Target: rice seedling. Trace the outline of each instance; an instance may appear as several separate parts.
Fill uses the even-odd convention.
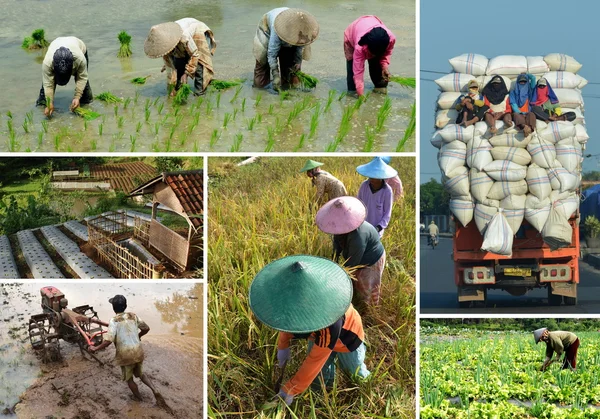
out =
[[[103,128],[104,124],[102,123],[101,122],[98,126],[98,135],[101,136],[103,135]]]
[[[152,100],[152,106],[156,107],[158,103],[161,99],[160,97],[156,97],[154,100],[153,102]]]
[[[193,146],[192,150],[194,153],[198,153],[199,151],[199,144],[198,140],[195,140]]]
[[[336,94],[336,91],[332,89],[333,90],[330,90],[328,94],[328,98],[323,112],[326,113],[328,112],[332,104],[334,98]]]
[[[124,124],[124,118],[125,117],[121,116],[117,118],[117,128],[123,128]]]
[[[273,150],[275,142],[275,129],[271,127],[267,127],[267,143],[264,151],[266,152],[270,152]]]
[[[261,123],[262,121],[262,114],[258,114],[255,116],[256,120],[257,123]]]
[[[30,37],[24,38],[22,45],[22,49],[30,50],[46,48],[50,44],[45,38],[45,33],[44,29],[37,29],[32,32]]]
[[[375,131],[376,130],[367,124],[365,126],[365,144],[362,151],[365,152],[370,152],[373,150],[375,135],[376,135]]]
[[[123,108],[125,111],[130,103],[131,103],[132,99],[129,97],[125,99],[123,103]]]
[[[140,92],[138,91],[135,92],[134,101],[134,106],[137,105],[140,95]]]
[[[274,111],[274,104],[270,104],[269,106],[268,113],[269,115],[273,115]]]
[[[142,127],[142,123],[140,122],[138,122],[136,126],[136,133],[139,133],[141,131]]]
[[[411,118],[402,138],[397,145],[396,152],[400,152],[404,151],[405,143],[415,134],[416,128],[416,103],[413,103],[411,111]]]
[[[144,112],[144,118],[146,123],[148,123],[151,115],[151,112],[149,108],[146,108]]]
[[[145,84],[147,79],[150,76],[145,76],[147,77],[138,77],[131,79],[131,83],[138,85],[143,85]]]
[[[231,114],[229,113],[225,113],[224,116],[223,125],[223,129],[226,129],[229,122],[230,122],[231,118]]]
[[[211,113],[212,109],[212,104],[210,100],[207,100],[206,103],[206,115],[209,115]]]
[[[382,105],[377,114],[376,132],[380,133],[384,126],[385,122],[389,115],[391,111],[392,107],[392,102],[390,98],[386,97]]]
[[[236,133],[235,136],[234,142],[231,148],[230,149],[231,152],[239,152],[241,148],[241,144],[243,139],[243,135],[240,133]]]
[[[233,104],[237,99],[243,87],[243,85],[238,85],[240,86],[237,86],[233,96],[229,103],[231,103]]]
[[[48,120],[42,120],[41,123],[43,132],[46,133],[48,132]]]
[[[154,132],[155,136],[159,136],[158,135],[161,125],[161,123],[159,122],[155,122],[154,127]]]
[[[10,119],[13,119],[13,116],[11,111],[10,110],[6,112],[6,116]]]
[[[299,138],[299,141],[294,150],[295,151],[301,150],[304,145],[305,139],[306,139],[306,135],[303,133],[302,133]]]
[[[198,96],[195,104],[197,109],[198,107],[198,110],[204,101],[204,96]]]
[[[78,107],[73,112],[77,115],[83,118],[88,121],[94,120],[101,116],[100,114],[91,110],[86,108]]]
[[[187,135],[191,135],[197,126],[197,123],[192,123],[192,124],[188,126],[187,133]]]
[[[116,96],[110,92],[106,91],[96,96],[95,98],[109,104],[113,104],[122,102],[122,99]]]
[[[245,112],[246,98],[243,98],[243,99],[241,103],[241,111],[242,113]]]
[[[153,152],[157,153],[161,151],[160,146],[160,145],[157,140],[156,142],[152,143],[151,147]]]
[[[179,143],[182,148],[185,144],[187,140],[187,134],[186,132],[182,132],[179,137]]]
[[[255,99],[254,107],[258,107],[262,99],[262,94],[260,93],[258,93]]]
[[[27,119],[25,119],[22,125],[22,127],[25,132],[25,133],[29,133],[29,123]]]
[[[279,93],[279,98],[280,106],[284,103],[282,102],[290,98],[291,94],[289,91],[284,90],[280,90]]]
[[[344,98],[346,97],[348,92],[346,91],[344,91],[339,95],[338,100],[339,101],[340,101]]]
[[[292,73],[292,75],[297,76],[303,88],[307,89],[311,89],[315,88],[319,81],[316,77],[312,76],[309,75],[301,71],[297,71]]]
[[[59,152],[61,144],[62,140],[62,136],[59,134],[55,134],[54,139],[54,150]]]
[[[16,131],[15,131],[13,126],[12,125],[12,120],[8,120],[7,123],[9,129],[8,130],[8,147],[9,151],[14,152],[18,150],[19,146]]]
[[[308,138],[311,139],[315,137],[316,131],[318,127],[320,114],[320,103],[317,103],[315,107],[311,116],[310,125],[310,129]]]
[[[232,120],[235,120],[238,113],[238,109],[236,108],[234,108],[232,116]]]
[[[220,80],[214,79],[213,78],[210,85],[215,89],[219,91],[222,90],[230,88],[239,85],[245,81],[245,79]]]
[[[164,107],[164,102],[160,102],[157,106],[157,111],[159,115],[161,115]]]
[[[130,135],[130,152],[134,152],[136,147],[137,137],[137,135]]]
[[[97,149],[97,140],[96,138],[92,138],[90,142],[90,147],[92,151],[96,151]]]
[[[118,105],[115,105],[113,109],[114,113],[114,117],[117,118],[119,113],[119,109]]]
[[[176,131],[177,126],[176,128],[176,126],[172,126],[169,132],[169,136],[168,139],[171,140],[174,138],[174,135]]]
[[[219,92],[216,97],[216,108],[219,108],[220,107],[221,93],[222,92]]]
[[[256,122],[256,117],[252,117],[254,118],[248,118],[246,119],[247,123],[247,129],[250,131],[252,131]]]
[[[132,54],[131,46],[130,45],[132,37],[125,31],[121,31],[117,36],[120,43],[119,53],[118,51],[117,57],[122,58],[130,57]]]
[[[84,131],[87,131],[88,127],[88,121],[84,119]]]
[[[188,96],[192,93],[192,91],[191,87],[187,84],[183,84],[177,92],[173,100],[174,104],[178,105],[182,105],[186,103],[187,103]]]
[[[401,85],[402,86],[407,87],[416,88],[416,80],[414,77],[410,77],[390,76],[390,81]]]
[[[216,143],[219,139],[220,137],[220,133],[218,129],[214,129],[212,132],[211,137],[209,144],[209,148],[213,148]]]
[[[33,111],[28,111],[25,115],[25,119],[28,121],[29,125],[33,125],[34,124],[33,115]]]

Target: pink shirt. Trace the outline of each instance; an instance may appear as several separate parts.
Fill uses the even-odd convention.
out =
[[[380,27],[386,30],[389,36],[390,40],[388,47],[381,58],[380,62],[383,70],[388,68],[395,43],[396,38],[377,16],[370,15],[359,18],[350,24],[344,32],[344,49],[346,60],[353,60],[353,66],[354,80],[358,95],[364,94],[364,82],[363,82],[365,67],[365,61],[375,57],[368,51],[367,46],[359,46],[358,43],[363,36],[375,27]]]
[[[403,188],[402,183],[398,175],[397,174],[394,178],[390,178],[385,180],[385,181],[392,189],[394,196],[394,201],[396,201],[402,197],[403,195]]]

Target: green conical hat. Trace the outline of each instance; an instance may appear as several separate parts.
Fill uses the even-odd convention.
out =
[[[324,164],[313,160],[308,159],[303,168],[298,172],[300,173],[305,172],[309,170],[311,170],[315,168],[323,165]]]
[[[277,330],[293,333],[308,333],[325,328],[336,322],[346,311],[351,303],[353,292],[351,280],[346,272],[340,266],[328,259],[306,255],[294,255],[279,259],[265,266],[255,277],[250,287],[249,296],[250,307],[260,321]]]

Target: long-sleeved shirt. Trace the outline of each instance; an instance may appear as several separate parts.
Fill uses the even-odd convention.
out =
[[[53,58],[55,53],[60,47],[64,47],[70,50],[73,56],[73,65],[72,76],[74,76],[76,84],[74,98],[80,99],[82,95],[88,80],[87,62],[85,55],[87,50],[84,42],[77,38],[72,36],[68,37],[59,37],[51,42],[45,55],[42,65],[43,86],[46,99],[51,102],[53,101],[56,83],[55,82]]]
[[[267,52],[267,57],[269,66],[272,71],[279,68],[277,58],[282,47],[291,47],[295,48],[296,58],[295,62],[301,62],[302,60],[303,47],[297,47],[289,44],[280,39],[275,30],[274,27],[275,18],[282,12],[289,8],[285,7],[277,8],[270,11],[266,14],[268,25],[266,33],[269,37]]]
[[[370,266],[374,265],[381,257],[385,251],[379,235],[377,231],[372,225],[365,221],[356,230],[344,235],[334,235],[333,241],[334,251],[334,259],[336,260],[341,255],[346,261],[344,265],[348,267],[353,267],[361,265]]]
[[[546,355],[547,359],[550,359],[555,351],[558,357],[572,344],[579,338],[571,332],[563,331],[548,332],[549,339],[547,343]]]
[[[396,38],[377,16],[367,15],[357,19],[348,26],[344,32],[344,48],[345,56],[347,61],[353,60],[352,67],[357,92],[360,96],[364,94],[364,81],[365,61],[376,57],[371,53],[366,45],[360,46],[358,43],[362,37],[376,27],[382,27],[388,34],[390,39],[387,49],[380,58],[380,61],[382,69],[388,69]]]
[[[314,343],[309,354],[296,373],[281,389],[289,395],[297,395],[306,390],[322,369],[332,352],[353,352],[364,342],[364,332],[361,317],[351,304],[345,314],[329,327],[307,334],[293,334],[280,331],[278,339],[278,349],[287,349],[292,339],[311,339]]]
[[[315,201],[320,205],[321,205],[335,198],[343,196],[347,196],[347,191],[343,183],[331,174],[325,171],[318,171],[312,179],[312,183],[317,189],[315,197]]]
[[[383,187],[374,192],[371,190],[369,181],[367,178],[361,185],[358,192],[357,198],[363,202],[367,210],[367,215],[366,220],[375,227],[379,226],[381,229],[378,235],[382,236],[385,229],[388,225],[391,217],[393,197],[393,192],[390,186],[384,181]]]
[[[394,177],[389,179],[386,179],[386,183],[390,186],[393,192],[393,200],[396,201],[402,197],[403,195],[403,186],[401,181],[398,175]]]
[[[183,18],[175,22],[182,28],[183,32],[180,41],[172,51],[164,56],[163,57],[165,64],[168,68],[175,69],[176,67],[173,61],[174,58],[188,58],[188,62],[186,66],[186,72],[188,75],[193,77],[200,57],[200,53],[195,42],[194,37],[196,31],[200,31],[203,37],[204,32],[208,27],[204,24],[196,19],[192,18]],[[170,71],[167,75],[169,83],[173,84],[176,80],[176,75],[174,80]]]
[[[110,320],[107,333],[104,339],[113,343],[116,347],[115,364],[119,366],[132,365],[144,361],[144,354],[139,337],[139,329],[148,329],[148,325],[134,313],[119,313]]]
[[[437,236],[439,233],[439,229],[437,225],[435,224],[430,224],[428,227],[428,229],[430,236]]]

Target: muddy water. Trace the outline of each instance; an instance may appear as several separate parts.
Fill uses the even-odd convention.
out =
[[[395,34],[397,40],[390,68],[392,74],[415,77],[415,0],[382,0],[343,2],[330,0],[275,3],[263,0],[253,2],[205,0],[198,2],[179,0],[149,3],[141,0],[129,1],[126,13],[121,2],[114,0],[99,2],[84,0],[74,3],[64,0],[49,2],[34,0],[14,1],[0,0],[0,28],[0,87],[3,99],[0,104],[0,150],[26,151],[260,151],[324,151],[335,138],[344,108],[355,104],[355,99],[347,97],[337,100],[346,87],[345,61],[342,45],[344,28],[360,15],[377,14]],[[166,84],[161,61],[147,58],[143,52],[143,42],[151,25],[190,16],[203,21],[214,31],[218,44],[214,64],[217,79],[246,78],[234,102],[235,87],[222,93],[210,92],[199,102],[193,99],[175,114],[170,101],[166,101]],[[278,6],[301,7],[313,13],[320,22],[320,37],[313,45],[313,58],[303,64],[303,70],[319,79],[320,83],[313,92],[293,92],[291,98],[281,101],[278,96],[251,87],[254,61],[251,49],[257,22],[266,11]],[[49,121],[46,133],[42,125],[43,112],[34,106],[40,88],[42,52],[27,52],[20,48],[23,38],[37,27],[45,28],[48,41],[62,35],[76,35],[86,42],[89,50],[91,87],[96,95],[107,90],[118,96],[131,99],[127,106],[120,104],[115,112],[115,106],[96,101],[89,107],[104,116],[87,123],[67,111],[75,84],[57,88],[56,115]],[[408,123],[416,92],[391,83],[389,88],[392,110],[382,129],[375,137],[372,151],[394,151]],[[339,144],[336,151],[362,151],[365,143],[364,124],[375,125],[384,96],[372,95],[353,116],[349,133]],[[133,56],[128,59],[117,59],[119,45],[116,35],[123,28],[132,35]],[[315,103],[320,103],[319,123],[314,138],[307,139]],[[305,109],[288,123],[290,111],[305,100]],[[130,83],[131,78],[150,75],[146,85],[137,87]],[[323,113],[330,89],[337,91],[329,112]],[[9,139],[7,110],[12,113],[15,139]],[[27,112],[33,112],[33,124],[28,126],[29,134],[22,126]],[[269,127],[278,131],[270,147],[267,133]],[[260,116],[261,120],[250,131],[249,120]],[[414,151],[414,141],[406,145],[406,151]],[[368,89],[373,87],[367,75],[365,81]],[[146,105],[150,113],[146,122]],[[254,106],[260,94],[260,104]],[[225,118],[230,120],[224,129]]]
[[[194,342],[202,337],[202,284],[191,285],[142,284],[120,285],[90,284],[52,284],[63,292],[69,301],[69,307],[87,304],[92,305],[102,320],[108,321],[114,314],[107,300],[116,294],[123,294],[128,299],[128,311],[134,312],[151,327],[148,337],[160,342],[184,342],[177,345],[179,351],[186,353],[187,341]],[[41,373],[41,363],[30,347],[27,331],[27,322],[30,316],[41,312],[39,290],[43,284],[2,284],[0,288],[0,412],[15,405],[19,399],[19,395],[31,385]],[[73,346],[65,342],[61,342],[61,350],[66,358],[72,358],[80,353]],[[109,349],[101,354],[109,361],[115,350]]]

